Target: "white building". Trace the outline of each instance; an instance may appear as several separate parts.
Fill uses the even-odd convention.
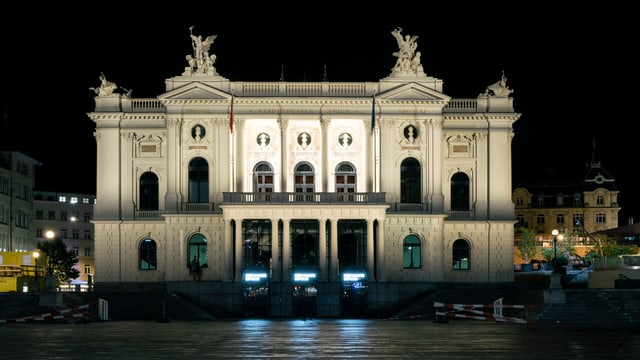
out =
[[[95,234],[96,288],[124,288],[155,284],[186,294],[206,305],[236,313],[256,304],[272,316],[290,316],[308,310],[319,316],[333,316],[355,311],[375,311],[446,283],[471,284],[497,284],[513,281],[514,207],[512,202],[511,149],[513,126],[518,117],[504,76],[475,98],[453,99],[442,92],[444,81],[427,75],[422,67],[415,37],[404,36],[399,29],[392,31],[400,46],[390,76],[374,82],[256,82],[230,81],[216,72],[210,42],[192,35],[195,53],[187,56],[188,64],[182,74],[165,80],[166,92],[154,98],[135,99],[101,75],[101,86],[96,89],[95,110],[87,115],[96,123],[97,159],[97,202],[94,215]],[[204,269],[198,283],[193,281],[188,268],[193,256]]]

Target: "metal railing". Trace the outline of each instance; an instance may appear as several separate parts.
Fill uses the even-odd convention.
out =
[[[292,193],[288,192],[225,192],[223,195],[223,204],[299,204],[309,205],[310,204],[341,204],[360,205],[385,204],[385,193],[338,193],[316,192],[299,193],[297,192]]]

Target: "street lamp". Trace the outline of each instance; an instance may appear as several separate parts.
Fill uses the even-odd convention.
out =
[[[53,244],[49,243],[49,248],[48,246],[49,251],[47,251],[48,263],[48,275],[52,275],[53,273],[52,255],[52,245]],[[45,237],[50,241],[55,237],[55,235],[54,231],[50,230],[49,230],[45,232]]]
[[[38,251],[34,251],[33,255],[35,259],[35,280],[36,288],[39,292],[39,283],[38,278],[39,274],[37,273],[39,272],[38,265],[38,257],[39,259],[40,254]]]
[[[53,253],[53,245],[51,241],[55,236],[55,232],[51,230],[46,231],[45,236],[49,241],[48,246],[46,253],[48,260],[48,272],[45,278],[45,293],[51,293],[55,292],[56,285],[56,281],[53,272],[53,265],[52,261]]]
[[[556,229],[554,229],[552,230],[553,240],[553,261],[552,265],[554,269],[555,270],[557,266],[557,257],[556,253],[557,243],[557,237],[559,233],[560,232]]]

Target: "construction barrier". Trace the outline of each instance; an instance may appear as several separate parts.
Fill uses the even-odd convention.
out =
[[[56,320],[79,318],[85,319],[90,317],[90,314],[85,310],[89,308],[88,304],[76,307],[42,314],[34,316],[29,316],[16,319],[6,320],[0,320],[0,323],[22,323],[39,321]]]
[[[105,300],[99,297],[98,302],[98,316],[99,320],[104,321],[109,320],[108,307],[108,301]]]
[[[493,304],[449,304],[438,302],[433,302],[436,309],[436,322],[445,318],[462,318],[482,320],[489,320],[499,322],[527,324],[535,324],[535,320],[528,320],[528,309],[532,309],[536,307],[532,305],[507,305],[503,304],[503,298],[495,300]],[[525,312],[525,319],[503,315],[503,309],[523,309]],[[483,309],[493,309],[493,312],[488,312]]]

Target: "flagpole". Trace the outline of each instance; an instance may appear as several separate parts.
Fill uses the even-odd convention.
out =
[[[236,161],[235,160],[237,155],[235,150],[233,128],[233,110],[234,96],[232,93],[230,108],[230,115],[229,122],[230,120],[229,128],[230,132],[229,149],[231,159],[230,164],[231,168],[229,169],[230,179],[229,178],[230,183],[229,187],[232,193],[236,191],[235,187],[235,183],[234,178],[235,180]]]

